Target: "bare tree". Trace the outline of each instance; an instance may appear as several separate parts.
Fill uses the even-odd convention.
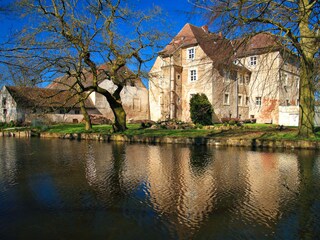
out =
[[[278,36],[282,41],[283,46],[299,57],[300,61],[300,83],[299,96],[300,104],[299,135],[305,137],[313,136],[314,124],[315,89],[314,85],[315,77],[315,60],[317,55],[319,55],[320,43],[320,31],[319,27],[320,17],[320,2],[316,0],[263,0],[259,1],[251,0],[210,0],[206,1],[200,0],[187,0],[194,5],[204,11],[211,23],[219,23],[216,25],[222,25],[223,30],[227,36],[240,37],[240,36],[253,35],[256,33],[268,31]]]
[[[45,78],[56,76],[66,75],[68,80],[63,82],[73,93],[79,95],[79,102],[83,101],[94,91],[103,95],[108,102],[114,114],[114,131],[124,131],[126,127],[126,114],[123,108],[120,94],[123,88],[137,79],[142,75],[144,63],[152,59],[159,39],[162,35],[152,24],[161,11],[156,6],[148,12],[135,10],[124,1],[116,0],[75,1],[71,0],[40,0],[36,1],[26,0],[21,0],[16,2],[27,19],[32,19],[32,25],[28,25],[21,33],[15,47],[20,47],[24,51],[15,51],[14,58],[34,62],[32,67],[39,70]],[[100,82],[106,79],[116,86],[113,92],[100,86]],[[127,71],[126,65],[131,67],[133,71]],[[106,68],[98,67],[105,63]]]

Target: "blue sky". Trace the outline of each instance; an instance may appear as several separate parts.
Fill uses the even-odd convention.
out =
[[[164,20],[167,24],[167,29],[164,30],[171,36],[175,36],[186,23],[191,23],[197,26],[201,26],[207,23],[201,15],[189,14],[193,11],[193,6],[186,0],[156,0],[152,1],[148,0],[128,0],[128,4],[139,9],[150,9],[155,5],[160,6],[163,12],[163,16]],[[11,16],[6,14],[0,16],[0,42],[5,41],[12,33],[17,32],[19,28],[26,24],[21,20],[18,20]],[[154,60],[146,64],[147,69],[152,67]],[[0,0],[6,2],[11,2],[8,0]]]
[[[178,33],[181,28],[188,22],[198,26],[201,26],[207,23],[202,16],[198,15],[198,16],[190,14],[193,8],[193,6],[186,0],[156,0],[152,1],[148,0],[130,0],[128,4],[132,3],[141,9],[149,9],[153,6],[156,5],[161,7],[163,11],[163,15],[166,21],[170,25],[167,30],[169,30],[169,34],[173,36]],[[23,25],[23,21],[21,24],[21,20],[15,20],[12,16],[8,15],[0,15],[0,38],[3,40],[10,35],[11,32],[15,32],[15,30]],[[0,0],[6,2],[10,2],[10,0]]]

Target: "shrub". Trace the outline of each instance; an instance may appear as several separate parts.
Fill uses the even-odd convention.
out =
[[[240,122],[239,118],[221,118],[221,123],[227,123],[231,125],[234,125],[239,123]]]
[[[232,118],[229,122],[229,126],[230,125],[232,126],[236,124],[236,121],[233,119]]]
[[[205,94],[196,94],[191,98],[190,103],[190,111],[191,119],[194,124],[209,125],[213,124],[212,123],[212,116],[213,110],[212,106],[207,97]]]

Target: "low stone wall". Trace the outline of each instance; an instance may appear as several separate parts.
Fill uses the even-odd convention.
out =
[[[245,147],[268,148],[307,149],[320,149],[320,142],[314,141],[310,141],[300,140],[296,141],[292,140],[277,140],[255,139],[227,138],[220,138],[198,137],[193,138],[179,137],[156,137],[134,136],[129,136],[117,134],[113,135],[101,134],[63,134],[41,133],[40,137],[47,138],[56,138],[78,140],[87,140],[108,141],[106,142],[114,141],[123,142],[138,143],[161,144],[186,144],[201,145],[224,146],[238,146]]]
[[[184,144],[220,146],[236,146],[243,147],[266,148],[275,148],[298,149],[320,149],[320,142],[315,141],[295,140],[279,140],[255,139],[227,138],[196,137],[156,137],[134,136],[129,136],[118,134],[113,135],[107,134],[86,133],[78,134],[70,134],[48,133],[34,134],[29,131],[13,132],[9,132],[1,132],[0,136],[7,137],[30,137],[34,136],[42,138],[55,138],[75,140],[91,140],[108,142],[113,141],[124,142],[137,143],[160,144]]]
[[[32,134],[31,131],[11,131],[13,132],[7,131],[1,131],[0,133],[0,137],[14,137],[23,138],[27,138],[31,137]]]

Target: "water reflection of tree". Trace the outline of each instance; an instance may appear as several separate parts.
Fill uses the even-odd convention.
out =
[[[300,189],[298,198],[299,200],[298,204],[299,238],[302,239],[316,239],[320,233],[315,233],[315,228],[318,220],[316,212],[314,208],[315,203],[319,197],[319,189],[317,185],[314,180],[315,177],[313,172],[315,164],[316,158],[316,154],[314,151],[302,150],[298,153],[300,176]]]
[[[112,144],[112,160],[111,158],[112,164],[112,169],[108,178],[108,182],[110,185],[110,195],[115,203],[121,199],[123,199],[124,195],[125,195],[122,188],[122,181],[123,183],[122,175],[123,167],[125,160],[126,149],[125,144],[121,143],[116,143]]]
[[[211,148],[205,145],[206,146],[200,145],[202,146],[190,146],[190,164],[194,174],[200,174],[204,172],[207,168],[207,167],[212,160],[212,155]]]

